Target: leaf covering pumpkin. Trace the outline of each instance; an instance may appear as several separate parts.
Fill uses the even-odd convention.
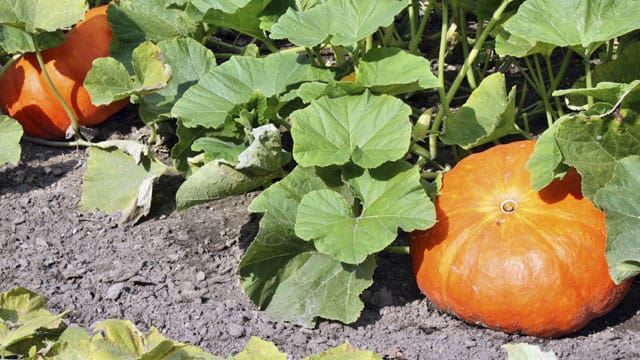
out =
[[[94,106],[83,84],[86,75],[96,58],[108,56],[112,33],[106,15],[108,4],[88,10],[85,15],[85,19],[77,24],[67,33],[65,42],[60,46],[42,51],[45,67],[57,89],[70,106],[78,119],[79,125],[93,126],[103,122],[126,105],[127,99],[103,106]],[[0,79],[0,107],[4,113],[20,121],[27,135],[48,139],[63,139],[71,123],[63,107],[50,88],[38,64],[35,53],[27,53],[9,67]]]
[[[436,202],[438,224],[429,230],[413,232],[409,238],[414,271],[420,288],[436,306],[469,322],[510,333],[520,332],[541,337],[557,337],[579,330],[591,320],[609,312],[623,299],[631,284],[630,280],[616,285],[609,275],[605,252],[607,234],[604,214],[582,195],[580,176],[573,169],[561,180],[556,180],[539,192],[533,190],[525,165],[535,146],[535,141],[521,141],[495,147],[465,158],[443,177],[441,193]]]

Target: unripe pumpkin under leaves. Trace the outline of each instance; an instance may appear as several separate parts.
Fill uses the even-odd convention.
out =
[[[127,105],[126,99],[107,105],[96,106],[91,103],[90,97],[83,85],[84,80],[92,65],[93,59],[109,56],[109,49],[112,37],[111,29],[106,17],[107,4],[89,10],[85,15],[85,19],[77,24],[67,33],[65,42],[58,47],[47,49],[41,52],[47,70],[57,89],[70,106],[78,119],[79,125],[93,126],[103,122]],[[4,113],[16,119],[23,126],[25,133],[31,136],[47,139],[63,139],[70,124],[70,120],[60,103],[50,88],[36,58],[35,53],[27,53],[8,68],[0,79],[0,107]]]
[[[535,141],[521,141],[493,147],[486,151],[468,156],[443,177],[441,193],[436,199],[437,225],[426,231],[415,231],[410,236],[410,246],[414,272],[420,289],[438,308],[451,313],[466,321],[509,333],[518,332],[541,337],[557,337],[577,331],[591,320],[609,312],[623,299],[631,284],[631,279],[617,285],[610,278],[605,253],[606,227],[604,214],[582,195],[580,177],[573,168],[562,180],[556,180],[538,193],[531,188],[530,176],[525,166],[535,146]]]

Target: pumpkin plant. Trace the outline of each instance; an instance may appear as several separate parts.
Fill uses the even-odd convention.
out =
[[[94,59],[108,56],[112,33],[106,16],[107,4],[86,11],[84,20],[80,21],[66,34],[64,42],[59,46],[43,50],[41,54],[46,72],[42,70],[36,52],[31,52],[24,55],[8,67],[0,79],[0,107],[4,113],[19,121],[27,135],[47,139],[64,139],[72,123],[68,109],[77,119],[78,125],[93,126],[103,122],[126,105],[128,100],[124,99],[107,105],[94,106],[83,84]]]
[[[437,224],[429,230],[413,232],[409,238],[414,270],[419,287],[437,307],[453,313],[466,321],[511,333],[518,332],[541,337],[556,337],[579,330],[592,319],[606,314],[622,300],[631,285],[630,279],[616,286],[609,274],[605,253],[607,234],[604,214],[582,195],[580,177],[574,168],[562,179],[557,179],[540,191],[533,190],[525,166],[535,148],[535,141],[528,140],[499,145],[465,158],[443,177],[440,195],[436,198]]]

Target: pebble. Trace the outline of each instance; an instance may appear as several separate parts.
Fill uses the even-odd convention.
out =
[[[124,289],[125,284],[123,283],[116,283],[111,286],[110,286],[105,295],[104,298],[110,300],[117,300],[121,295]]]

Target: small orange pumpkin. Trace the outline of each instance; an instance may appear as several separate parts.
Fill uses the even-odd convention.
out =
[[[127,105],[128,100],[122,100],[108,105],[96,106],[91,103],[90,96],[82,84],[95,58],[108,56],[112,35],[111,29],[106,17],[107,4],[89,10],[85,15],[85,19],[79,23],[66,34],[66,41],[59,46],[41,51],[45,66],[57,89],[70,106],[78,119],[80,125],[93,126],[103,122]],[[70,120],[63,107],[50,89],[33,53],[27,53],[10,66],[0,79],[0,107],[4,113],[20,121],[27,135],[48,139],[63,139],[70,124]]]
[[[410,234],[410,246],[414,272],[420,289],[438,308],[456,315],[466,321],[509,333],[519,332],[540,337],[557,337],[579,330],[591,320],[612,310],[625,296],[631,284],[631,279],[617,285],[610,278],[605,254],[606,227],[604,214],[581,194],[581,178],[573,169],[561,180],[557,180],[539,192],[533,190],[525,165],[534,149],[535,141],[520,141],[493,147],[486,151],[468,156],[443,177],[441,193],[436,200],[438,224],[426,231],[416,231]]]

